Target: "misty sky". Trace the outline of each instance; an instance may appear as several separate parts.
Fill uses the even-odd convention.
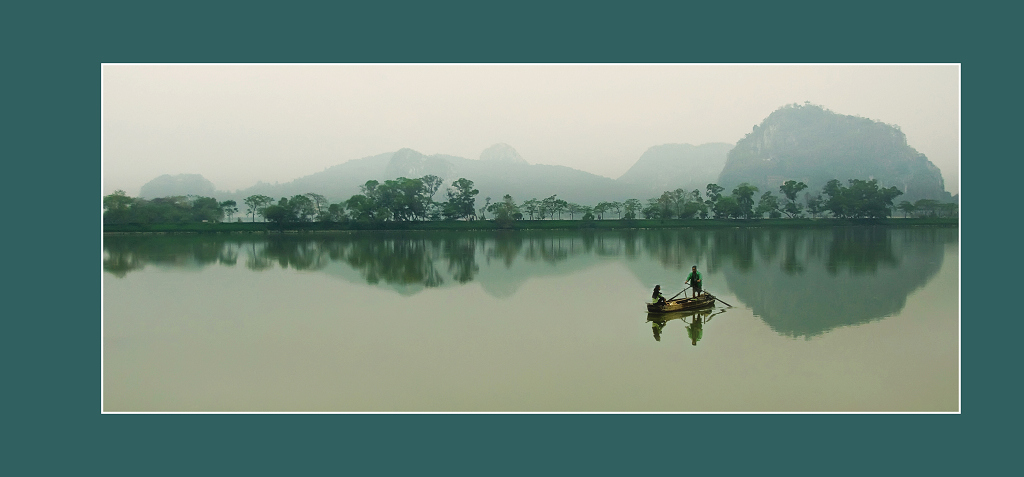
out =
[[[809,101],[840,114],[860,116],[899,126],[910,144],[940,168],[948,191],[959,194],[960,65],[661,65],[639,64],[556,65],[476,64],[194,65],[108,64],[102,66],[103,195],[120,188],[135,197],[143,184],[162,174],[200,173],[220,190],[234,191],[262,182],[287,182],[347,161],[407,147],[428,155],[437,153],[477,159],[483,150],[496,143],[508,143],[530,164],[564,165],[614,179],[626,172],[649,147],[670,143],[735,143],[772,112],[787,104]]]

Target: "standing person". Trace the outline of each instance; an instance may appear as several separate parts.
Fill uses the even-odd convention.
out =
[[[702,289],[702,278],[700,272],[697,271],[696,265],[693,265],[691,273],[687,277],[685,283],[689,283],[692,287],[692,297],[695,297],[701,293]]]

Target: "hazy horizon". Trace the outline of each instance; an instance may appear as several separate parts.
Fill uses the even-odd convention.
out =
[[[496,143],[510,144],[528,163],[566,166],[614,179],[626,172],[648,148],[663,144],[736,143],[772,112],[787,104],[810,102],[840,114],[859,116],[899,126],[910,144],[940,168],[948,192],[959,194],[960,142],[960,64],[861,65],[775,64],[272,64],[106,64],[102,66],[103,195],[120,188],[135,197],[143,184],[163,174],[201,174],[220,190],[233,192],[262,182],[287,182],[354,159],[410,148],[428,155],[443,154],[477,159],[483,150]]]

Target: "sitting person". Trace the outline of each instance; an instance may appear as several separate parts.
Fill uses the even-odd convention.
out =
[[[652,299],[655,304],[664,304],[666,301],[665,297],[661,293],[660,285],[656,285],[653,291],[652,295]]]

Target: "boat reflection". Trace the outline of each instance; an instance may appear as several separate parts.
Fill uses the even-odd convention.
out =
[[[698,310],[681,311],[666,313],[648,313],[647,322],[651,323],[653,335],[656,341],[660,342],[662,332],[671,320],[678,320],[685,325],[687,331],[687,335],[690,340],[692,345],[696,346],[697,342],[701,340],[703,336],[703,325],[707,323],[714,317],[726,312],[727,308],[707,308]]]

